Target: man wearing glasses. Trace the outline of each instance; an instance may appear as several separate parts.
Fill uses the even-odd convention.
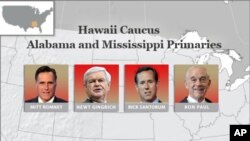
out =
[[[206,68],[201,66],[191,66],[187,71],[185,77],[185,86],[189,93],[189,95],[179,102],[184,103],[212,103],[212,101],[206,98],[205,98],[208,88],[210,87],[211,81],[207,72]]]

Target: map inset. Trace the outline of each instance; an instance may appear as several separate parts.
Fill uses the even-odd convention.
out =
[[[39,28],[40,34],[42,31],[41,25],[45,22],[48,15],[50,15],[53,10],[53,8],[51,8],[41,13],[40,13],[39,9],[31,7],[32,6],[3,6],[3,14],[2,12],[3,17],[6,22],[6,23],[17,26],[24,29],[25,32],[27,32],[27,29],[30,28]]]
[[[54,17],[54,11],[53,2],[8,2],[4,1],[6,2],[0,2],[1,7],[0,8],[0,35],[53,35],[54,31],[54,25],[53,21]]]

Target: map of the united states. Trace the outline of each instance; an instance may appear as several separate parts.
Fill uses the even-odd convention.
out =
[[[6,23],[11,24],[9,25],[19,26],[19,27],[24,29],[25,33],[28,29],[29,28],[39,28],[40,33],[42,33],[42,30],[41,25],[45,22],[48,15],[50,15],[53,10],[53,8],[48,9],[41,13],[40,13],[39,9],[29,6],[3,6],[3,10],[2,15]]]

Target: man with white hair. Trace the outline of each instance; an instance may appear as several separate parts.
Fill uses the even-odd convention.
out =
[[[85,73],[83,78],[84,80],[84,84],[87,96],[87,99],[83,102],[86,103],[107,103],[107,95],[110,89],[111,81],[111,76],[104,67],[90,67]]]
[[[187,97],[186,97],[181,101],[179,102],[184,103],[211,103],[213,102],[205,97],[208,90],[211,84],[211,80],[207,72],[207,70],[206,68],[202,66],[196,65],[197,66],[192,66],[187,70],[185,78],[185,86],[189,93]]]

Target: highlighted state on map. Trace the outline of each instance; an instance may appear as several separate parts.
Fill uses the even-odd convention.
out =
[[[0,9],[0,20],[1,30],[0,34],[3,35],[41,35],[39,34],[53,35],[54,28],[53,23],[53,14],[54,10],[53,6],[53,2],[49,2],[48,6],[43,4],[42,2],[40,6],[40,2],[36,3],[29,2],[27,3],[21,3],[15,4],[15,2],[1,2],[3,6]]]

